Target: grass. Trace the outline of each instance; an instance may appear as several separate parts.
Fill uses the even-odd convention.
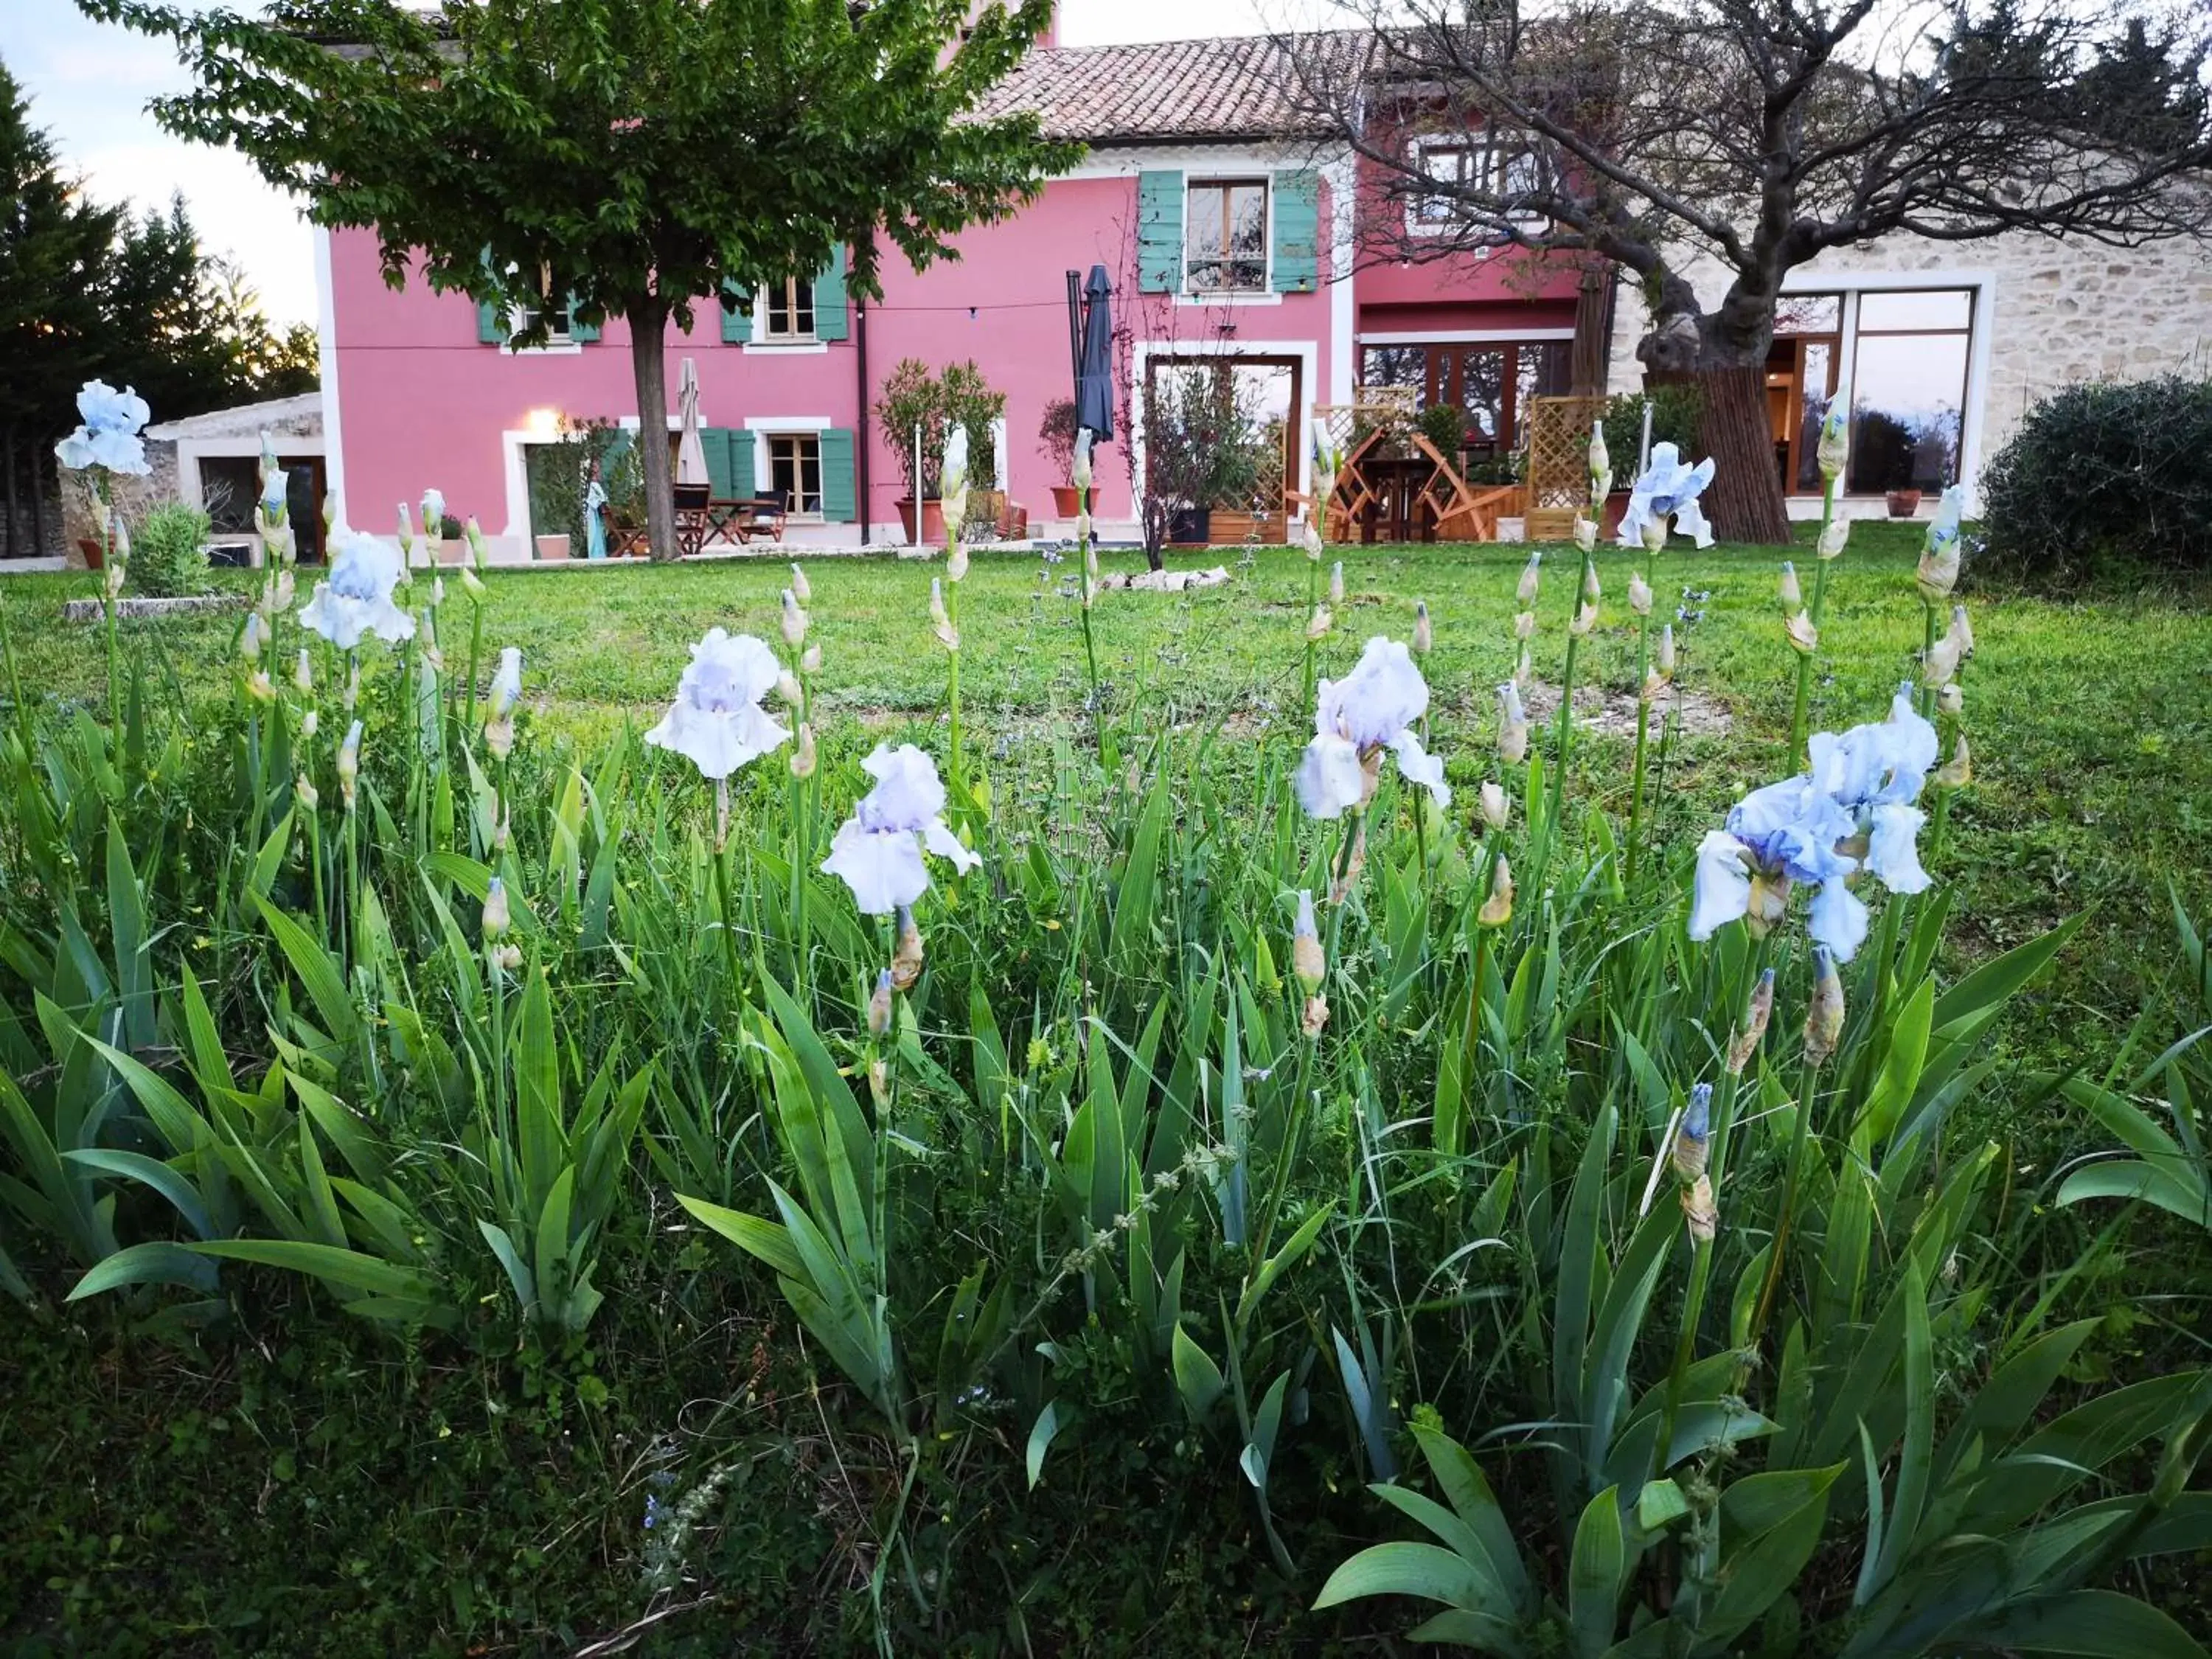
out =
[[[831,1426],[838,1403],[800,1361],[788,1310],[641,1193],[605,1315],[578,1355],[378,1348],[305,1297],[258,1284],[232,1340],[145,1328],[112,1303],[64,1312],[0,1352],[0,1487],[21,1498],[0,1569],[0,1650],[13,1652],[563,1652],[629,1627],[650,1653],[871,1651],[864,1595],[884,1499],[902,1473],[890,1443]],[[1980,769],[1948,841],[1966,955],[1986,954],[2083,908],[2093,919],[2012,1041],[2039,1061],[2097,1054],[2166,969],[2167,880],[2203,907],[2205,864],[2192,850],[2208,806],[2203,600],[2112,591],[2059,604],[2008,591],[1974,597],[1981,653],[1965,681]],[[1240,1475],[1201,1445],[1106,1420],[1056,1459],[1036,1492],[1021,1491],[1017,1422],[1000,1459],[929,1476],[913,1507],[922,1559],[961,1557],[968,1574],[927,1624],[902,1611],[904,1652],[1376,1651],[1368,1628],[1306,1613],[1312,1590],[1263,1565]],[[656,716],[695,637],[712,623],[769,635],[784,567],[780,562],[495,576],[486,646],[521,646],[538,734],[576,738]],[[1221,724],[1223,768],[1261,752],[1256,735],[1304,735],[1297,653],[1310,569],[1295,553],[1265,550],[1225,588],[1177,598],[1109,594],[1095,613],[1110,695],[1133,726]],[[1681,689],[1729,719],[1685,740],[1667,765],[1672,846],[1683,847],[1742,788],[1783,770],[1793,661],[1782,641],[1770,551],[1667,555],[1662,603],[1683,603]],[[1346,549],[1350,590],[1323,670],[1344,668],[1370,632],[1407,633],[1417,596],[1436,614],[1434,741],[1465,787],[1490,770],[1492,684],[1508,671],[1517,549]],[[961,593],[970,754],[1010,793],[1085,725],[1080,623],[1073,605],[1031,560],[984,558]],[[929,566],[813,560],[814,612],[838,752],[941,718],[945,665],[925,619]],[[1836,726],[1875,715],[1920,641],[1910,532],[1871,526],[1834,574],[1814,719]],[[47,607],[89,585],[84,578],[0,582],[27,688],[97,708],[106,674],[97,630],[58,625]],[[2094,1363],[2116,1370],[2160,1354],[2124,1322],[2192,1316],[2149,1308],[2182,1275],[2136,1244],[2091,1262],[2067,1304],[2116,1308]],[[166,662],[161,685],[188,713],[226,707],[234,616],[138,625]],[[1281,1497],[1318,1540],[1374,1526],[1355,1463],[1324,1449],[1285,1466],[1311,1485]],[[1606,556],[1607,623],[1581,659],[1616,694],[1634,678],[1625,555]],[[647,1516],[709,1459],[716,1478],[689,1568]],[[1537,672],[1556,677],[1568,592],[1560,559],[1545,584]],[[1095,1321],[1058,1363],[1095,1367],[1100,1395],[1121,1388],[1109,1324]],[[1576,778],[1620,805],[1626,744],[1600,737],[1613,751]],[[444,649],[456,672],[465,659],[467,607],[453,594]],[[1142,1401],[1085,1402],[1141,1418]]]
[[[2199,852],[2212,811],[2212,591],[2114,588],[2053,599],[2007,587],[1970,592],[1979,652],[1964,677],[1977,779],[1956,805],[1945,852],[1961,883],[1960,939],[1976,953],[2008,948],[2078,910],[2092,915],[2035,1022],[2034,1048],[2062,1065],[2092,1052],[2156,989],[2169,959],[2168,883],[2200,911],[2212,902],[2212,876]],[[521,647],[534,720],[586,742],[616,724],[657,719],[695,639],[714,624],[773,637],[786,564],[749,560],[606,571],[494,573],[485,647]],[[1297,552],[1269,548],[1232,563],[1230,584],[1180,596],[1103,593],[1094,617],[1107,694],[1118,708],[1157,709],[1161,723],[1223,723],[1232,736],[1304,727],[1294,641],[1304,617],[1309,566]],[[1669,828],[1713,822],[1741,790],[1783,772],[1794,662],[1783,641],[1771,550],[1723,545],[1701,554],[1678,545],[1663,556],[1656,586],[1662,613],[1680,605],[1681,690],[1727,714],[1729,730],[1689,736],[1668,758]],[[1492,545],[1343,547],[1348,599],[1322,651],[1322,672],[1346,667],[1368,634],[1408,635],[1416,599],[1435,616],[1433,741],[1459,785],[1486,775],[1496,730],[1492,687],[1511,671],[1514,585],[1526,550]],[[1072,569],[1028,556],[980,555],[959,596],[967,740],[1006,789],[1050,764],[1051,738],[1080,726],[1087,688]],[[861,742],[941,715],[945,660],[928,633],[927,580],[942,567],[878,558],[808,559],[830,742]],[[1923,625],[1911,581],[1917,530],[1869,523],[1832,570],[1812,709],[1815,730],[1877,717],[1896,682],[1912,673]],[[89,589],[88,578],[34,576],[2,585],[27,693],[99,705],[105,672],[95,629],[60,626],[48,608]],[[230,696],[228,645],[239,618],[226,613],[143,623],[187,707]],[[1578,676],[1624,696],[1635,684],[1636,633],[1624,600],[1631,554],[1606,549],[1604,617]],[[1557,683],[1571,560],[1553,550],[1539,606],[1536,674]],[[458,673],[466,660],[466,606],[454,591],[445,611],[447,663]],[[1626,766],[1587,768],[1624,811]],[[1108,570],[1142,568],[1134,554],[1103,559]]]

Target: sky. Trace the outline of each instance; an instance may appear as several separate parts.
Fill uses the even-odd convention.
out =
[[[207,250],[234,256],[244,267],[274,321],[313,321],[317,310],[311,233],[292,200],[264,183],[242,159],[226,150],[185,143],[164,133],[144,108],[149,98],[187,88],[189,77],[165,44],[84,18],[71,0],[0,0],[0,58],[27,91],[33,122],[50,132],[64,167],[80,174],[94,198],[164,207],[173,192],[181,191]],[[1263,32],[1267,25],[1259,0],[1062,0],[1060,39],[1064,45],[1080,45]],[[210,0],[181,0],[191,9],[210,9]]]

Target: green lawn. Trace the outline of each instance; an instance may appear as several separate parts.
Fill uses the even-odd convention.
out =
[[[2198,846],[2212,811],[2212,589],[2183,593],[2106,591],[2057,601],[2006,590],[1970,592],[1979,652],[1964,676],[1977,778],[1954,812],[1946,856],[1963,885],[1954,936],[1972,950],[2007,947],[2079,909],[2094,913],[2045,1006],[2039,1044],[2060,1059],[2094,1050],[2100,1023],[2131,1015],[2170,961],[2169,882],[2195,907],[2212,902],[2212,875]],[[781,561],[494,574],[485,644],[520,646],[535,718],[586,741],[612,722],[656,719],[696,636],[714,624],[772,637],[788,571]],[[1309,714],[1297,707],[1308,564],[1296,551],[1267,549],[1243,565],[1239,550],[1217,550],[1233,580],[1187,595],[1103,593],[1093,617],[1109,697],[1145,728],[1223,720],[1235,738],[1303,732]],[[1728,717],[1728,730],[1690,735],[1670,757],[1667,816],[1679,845],[1783,764],[1795,664],[1783,640],[1771,550],[1723,546],[1700,555],[1680,544],[1664,556],[1657,586],[1662,614],[1681,604],[1701,618],[1678,625],[1683,692]],[[1455,545],[1341,548],[1349,598],[1322,652],[1323,672],[1347,665],[1369,633],[1408,634],[1414,600],[1426,599],[1435,621],[1433,740],[1460,784],[1485,776],[1495,733],[1492,687],[1511,670],[1510,619],[1524,548]],[[997,769],[1016,775],[1049,761],[1049,738],[1080,725],[1087,687],[1072,563],[1045,567],[1035,555],[979,555],[960,594],[965,718]],[[928,582],[942,564],[817,556],[807,563],[835,743],[942,716],[947,659],[928,632]],[[1921,644],[1923,615],[1911,580],[1917,531],[1869,524],[1832,570],[1813,712],[1816,728],[1876,718]],[[92,586],[82,575],[1,580],[27,695],[100,701],[106,670],[96,628],[60,624],[52,607]],[[224,696],[234,615],[131,624],[156,636],[188,702]],[[1636,633],[1625,601],[1630,554],[1607,549],[1602,625],[1581,660],[1618,697],[1635,684]],[[1538,677],[1557,683],[1571,552],[1547,570],[1535,656]],[[466,660],[468,607],[450,582],[443,647],[456,672]],[[1580,768],[1577,781],[1626,798],[1625,744],[1600,737],[1625,763]],[[1108,555],[1108,570],[1142,568],[1136,555]]]

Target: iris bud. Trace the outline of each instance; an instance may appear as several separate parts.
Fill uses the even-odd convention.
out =
[[[1486,781],[1480,787],[1480,805],[1481,815],[1487,827],[1494,831],[1503,830],[1507,824],[1510,816],[1510,803],[1503,788],[1494,781]]]
[[[1340,561],[1333,564],[1328,587],[1328,599],[1332,605],[1342,606],[1345,598],[1345,586],[1342,564]]]
[[[1801,654],[1809,656],[1818,648],[1819,635],[1807,611],[1801,609],[1787,621],[1785,630],[1788,641],[1791,647]]]
[[[1628,586],[1628,602],[1632,612],[1640,617],[1647,617],[1651,614],[1654,599],[1653,592],[1640,573],[1632,573]]]
[[[1845,1016],[1844,992],[1832,956],[1824,946],[1815,951],[1815,983],[1803,1030],[1804,1054],[1808,1065],[1823,1065],[1834,1053],[1839,1042]]]
[[[1516,597],[1523,610],[1532,606],[1539,592],[1541,555],[1539,550],[1530,553],[1516,586]]]
[[[796,562],[790,563],[792,576],[791,591],[799,604],[803,605],[811,602],[811,587],[802,568]]]
[[[1478,924],[1488,927],[1502,927],[1510,921],[1515,890],[1508,860],[1501,854],[1497,860],[1490,893],[1478,913]]]
[[[1291,963],[1294,977],[1310,997],[1318,992],[1325,977],[1326,962],[1316,925],[1313,897],[1310,890],[1301,890],[1291,951]]]
[[[502,879],[496,875],[489,878],[482,915],[483,936],[489,941],[496,943],[511,927],[510,906]]]
[[[893,980],[891,969],[887,968],[881,970],[874,989],[866,1006],[866,1024],[870,1036],[879,1039],[887,1034],[891,1025]]]
[[[1417,601],[1415,623],[1413,634],[1412,648],[1417,653],[1425,654],[1432,649],[1433,639],[1430,613],[1425,601]]]
[[[1785,611],[1793,613],[1802,607],[1803,600],[1799,580],[1792,562],[1786,561],[1782,563],[1779,586],[1779,593],[1781,604]]]

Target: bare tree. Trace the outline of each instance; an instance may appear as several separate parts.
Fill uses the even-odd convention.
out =
[[[1719,526],[1737,539],[1786,541],[1788,523],[1768,434],[1763,377],[1784,278],[1826,250],[1896,233],[1959,242],[2020,230],[2122,246],[2204,232],[2212,220],[2212,123],[2204,86],[2203,21],[2146,26],[2140,5],[2100,9],[2105,0],[1654,0],[1626,8],[1591,0],[1525,9],[1517,0],[1340,0],[1358,27],[1283,39],[1304,114],[1326,120],[1360,158],[1362,258],[1431,260],[1488,249],[1601,256],[1638,283],[1652,319],[1636,351],[1653,378],[1694,380],[1705,395],[1705,444],[1722,463],[1709,501]],[[1715,302],[1700,298],[1698,276],[1717,267],[1726,285]]]

